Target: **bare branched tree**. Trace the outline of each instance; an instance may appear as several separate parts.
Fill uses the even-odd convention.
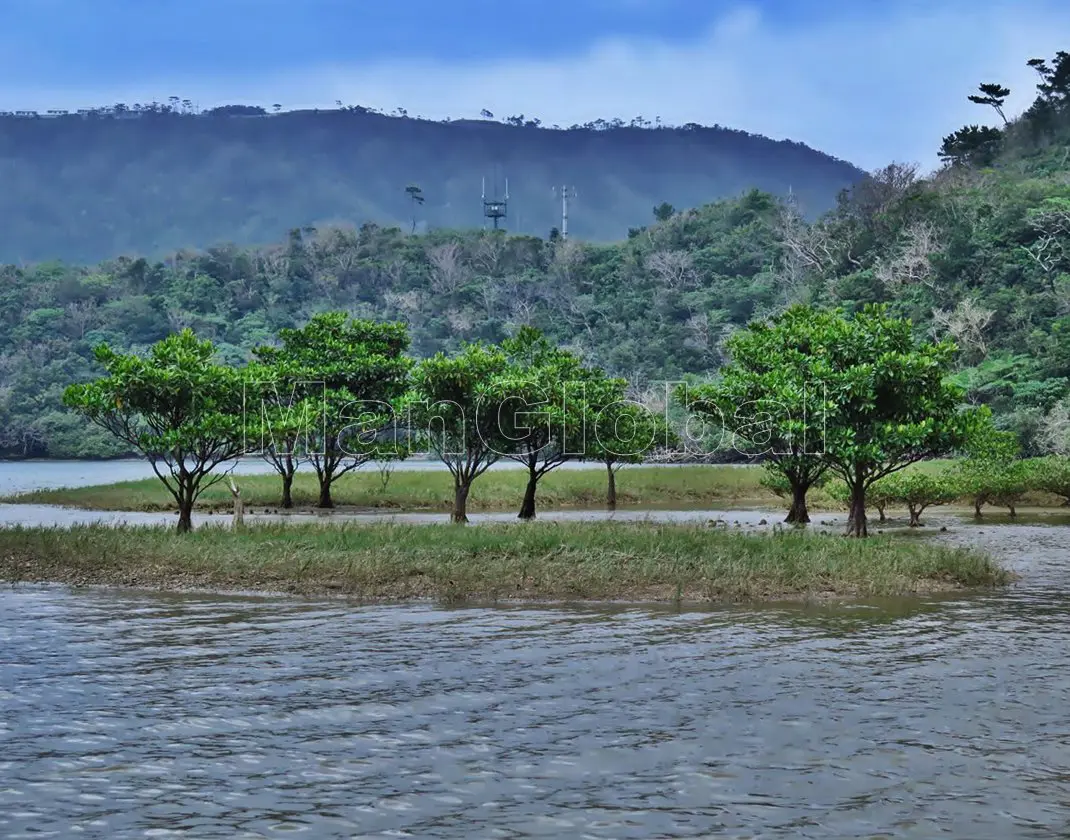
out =
[[[940,205],[945,208],[956,226],[977,234],[992,225],[994,219],[1000,218],[996,208],[1002,200],[996,186],[998,175],[992,170],[979,170],[963,167],[951,167],[940,172],[930,181],[929,189],[939,191]]]
[[[1035,261],[1050,279],[1054,279],[1053,275],[1060,266],[1064,265],[1070,256],[1070,201],[1050,206],[1034,214],[1029,222],[1036,235],[1034,241],[1023,248],[1024,252]]]
[[[286,277],[290,267],[290,259],[284,248],[276,246],[267,250],[260,254],[260,270],[272,281],[276,281]]]
[[[379,266],[380,281],[382,285],[390,289],[397,287],[400,283],[406,272],[406,266],[405,262],[396,258],[387,263]]]
[[[506,244],[505,237],[499,233],[491,231],[484,233],[479,239],[473,255],[473,261],[482,273],[492,276],[496,276],[500,270],[506,250]]]
[[[1051,274],[1063,260],[1063,249],[1062,244],[1056,236],[1042,234],[1027,246],[1023,246],[1022,250],[1038,264],[1045,274]]]
[[[720,327],[718,338],[716,342],[715,349],[721,360],[728,360],[729,354],[727,348],[727,343],[734,333],[738,331],[739,327],[731,323],[725,323]]]
[[[809,296],[807,281],[808,277],[807,266],[796,252],[785,248],[771,271],[774,284],[779,292],[779,302],[782,307],[787,307],[793,304],[806,302]]]
[[[0,430],[0,446],[10,449],[17,449],[22,456],[27,456],[44,447],[48,439],[47,431],[39,420],[30,422],[21,421]]]
[[[684,340],[684,346],[699,353],[704,360],[708,359],[715,354],[715,344],[716,336],[712,334],[710,320],[708,314],[703,311],[692,315],[684,324],[687,331],[687,336]]]
[[[832,269],[840,259],[840,249],[828,227],[821,223],[809,224],[804,219],[793,201],[787,201],[782,204],[775,223],[775,231],[784,249],[787,259],[792,261],[794,271],[813,271],[822,275]]]
[[[446,320],[449,325],[452,332],[457,335],[463,337],[470,333],[477,323],[477,319],[471,310],[452,308],[446,311]]]
[[[499,281],[489,280],[480,283],[478,287],[486,316],[489,320],[496,317],[503,295],[503,286]]]
[[[576,270],[587,260],[587,248],[581,241],[573,239],[559,239],[555,244],[550,269],[550,274],[570,287],[574,284]]]
[[[698,276],[694,266],[693,255],[686,251],[657,251],[647,256],[645,263],[646,269],[655,275],[668,288],[676,290],[685,290],[694,288],[698,280]]]
[[[983,358],[987,355],[987,347],[983,332],[992,322],[995,312],[984,308],[971,298],[967,297],[960,301],[953,310],[933,309],[933,325],[935,333],[945,332],[951,336],[968,357]]]
[[[1063,397],[1043,419],[1038,429],[1037,441],[1044,451],[1054,454],[1070,457],[1070,397]]]
[[[405,317],[410,317],[420,312],[424,305],[425,294],[418,290],[413,289],[403,292],[386,291],[383,296],[386,304]]]
[[[428,259],[431,266],[431,287],[437,294],[450,295],[456,292],[468,279],[468,271],[463,262],[463,255],[460,245],[454,241],[430,248],[428,252]]]
[[[580,294],[578,271],[586,261],[588,252],[587,247],[579,240],[556,240],[545,281],[541,283],[538,290],[539,297],[554,316],[572,323],[570,317],[573,299]]]
[[[510,275],[497,283],[499,288],[500,302],[505,305],[507,314],[506,326],[512,328],[532,324],[538,307],[540,295],[537,284],[531,282],[530,278],[520,275]]]
[[[851,189],[849,205],[855,215],[867,219],[875,218],[901,199],[918,181],[918,165],[894,162],[882,168],[869,173],[864,177]]]
[[[506,324],[511,328],[524,326],[528,326],[532,324],[535,307],[533,303],[529,300],[521,299],[515,299],[510,306],[510,314]]]
[[[894,292],[907,285],[920,283],[934,289],[936,285],[935,272],[930,258],[943,250],[935,226],[928,222],[915,222],[904,231],[897,247],[890,256],[878,258],[875,267],[875,274],[877,278],[887,290]]]
[[[169,306],[166,311],[168,322],[173,332],[179,332],[193,325],[195,319],[192,313],[186,310],[176,306]]]
[[[571,326],[575,328],[582,328],[585,332],[588,340],[594,341],[594,329],[600,324],[608,320],[610,315],[608,306],[598,303],[593,295],[587,294],[578,294],[563,300],[559,315]]]
[[[98,307],[94,300],[89,299],[68,304],[65,308],[67,318],[75,328],[79,339],[83,339],[91,324],[98,320]]]

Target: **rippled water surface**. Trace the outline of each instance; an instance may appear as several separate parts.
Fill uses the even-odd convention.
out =
[[[1003,594],[849,606],[776,605],[678,614],[648,609],[598,610],[352,606],[337,602],[174,596],[20,587],[0,592],[0,837],[295,837],[580,837],[1052,838],[1070,833],[1070,527],[994,526],[952,529],[944,540],[984,540],[1023,574],[1022,582]]]

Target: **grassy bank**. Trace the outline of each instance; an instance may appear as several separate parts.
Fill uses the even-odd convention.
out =
[[[879,596],[1006,584],[1010,576],[989,559],[971,551],[891,538],[856,541],[793,532],[762,536],[727,533],[708,527],[616,522],[463,527],[383,525],[362,526],[260,525],[235,532],[216,526],[178,537],[170,529],[92,526],[58,529],[32,528],[0,529],[0,579],[7,582],[56,582],[78,585],[104,584],[156,589],[258,590],[304,594],[340,594],[366,600],[430,598],[448,601],[505,599],[682,601],[750,600],[816,595]]]
[[[664,507],[673,506],[781,506],[781,501],[758,483],[763,471],[759,467],[699,466],[669,467],[645,466],[624,468],[617,475],[618,504],[624,506]],[[384,486],[379,473],[370,466],[339,478],[332,491],[337,508],[449,511],[453,498],[452,477],[445,471],[395,471]],[[106,485],[37,491],[1,500],[116,511],[174,511],[174,501],[156,478]],[[605,505],[607,477],[604,470],[555,470],[539,482],[538,503],[544,508],[595,508]],[[527,475],[521,470],[492,470],[475,481],[468,504],[470,511],[512,511],[520,508]],[[236,477],[248,509],[259,511],[279,508],[281,480],[272,474]],[[307,509],[317,502],[317,487],[314,474],[297,474],[292,496],[296,509]],[[230,511],[233,503],[225,481],[205,491],[198,503],[199,511]],[[810,502],[815,509],[836,509],[839,505],[818,489],[811,493]]]
[[[760,484],[765,471],[757,466],[696,465],[676,467],[654,466],[627,467],[617,475],[618,505],[623,508],[662,509],[720,509],[737,508],[786,509],[788,503]],[[453,505],[452,477],[444,470],[395,470],[386,480],[370,465],[360,471],[343,475],[332,487],[337,512],[372,511],[448,512]],[[157,478],[101,485],[41,490],[0,498],[0,502],[42,504],[105,511],[174,512],[175,502]],[[565,470],[552,471],[539,482],[538,505],[541,510],[603,508],[606,497],[606,474],[601,470]],[[520,507],[527,477],[524,470],[489,471],[474,483],[468,505],[469,512],[516,512]],[[280,508],[281,482],[275,473],[236,476],[248,513],[286,513]],[[318,499],[318,487],[313,473],[295,475],[292,513],[309,513]],[[199,512],[230,513],[234,503],[225,480],[204,491],[196,506]],[[845,510],[845,504],[831,486],[812,488],[807,499],[811,513]],[[1018,502],[1020,507],[1060,508],[1061,498],[1037,491],[1026,493]],[[949,461],[930,461],[911,466],[908,470],[935,473],[949,469]],[[973,499],[963,498],[955,504],[971,508]],[[889,515],[899,515],[893,505]]]

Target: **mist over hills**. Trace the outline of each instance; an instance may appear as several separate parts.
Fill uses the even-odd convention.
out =
[[[279,241],[292,229],[331,223],[396,225],[421,229],[481,227],[482,223],[481,181],[502,193],[507,177],[510,197],[506,230],[545,237],[560,221],[560,203],[551,188],[567,184],[579,193],[570,210],[570,234],[589,241],[612,241],[651,221],[653,207],[665,201],[681,209],[740,195],[753,188],[779,196],[793,193],[802,211],[812,219],[833,206],[838,193],[862,177],[857,167],[792,141],[778,141],[718,126],[666,127],[644,119],[600,121],[567,128],[548,128],[526,117],[438,122],[358,108],[272,113],[251,106],[230,106],[204,113],[187,113],[182,106],[151,104],[74,113],[0,114],[0,261],[20,263],[54,260],[91,262],[127,253],[157,257],[181,248],[201,248],[223,241],[252,245]],[[404,189],[418,184],[425,202],[416,205]]]

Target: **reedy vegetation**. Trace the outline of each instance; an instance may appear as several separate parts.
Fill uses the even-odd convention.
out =
[[[159,528],[76,527],[71,529],[0,529],[0,580],[12,582],[48,581],[171,589],[252,590],[341,595],[366,600],[423,597],[447,600],[554,599],[672,601],[736,600],[829,594],[859,596],[901,595],[938,589],[1003,585],[1011,576],[989,559],[972,551],[881,539],[869,545],[796,533],[767,536],[733,534],[695,526],[613,523],[538,523],[523,527],[491,525],[475,528],[387,525],[363,526],[256,526],[240,530],[205,528],[180,536]]]

